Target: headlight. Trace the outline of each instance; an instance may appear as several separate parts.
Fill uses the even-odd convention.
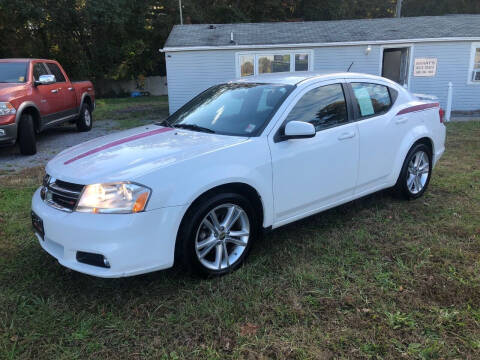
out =
[[[88,185],[85,187],[75,211],[81,212],[100,213],[136,213],[144,210],[151,192],[149,188],[137,184],[125,182],[119,183],[112,183]]]
[[[16,109],[13,106],[13,105],[8,102],[0,102],[0,116],[17,114],[16,113]]]

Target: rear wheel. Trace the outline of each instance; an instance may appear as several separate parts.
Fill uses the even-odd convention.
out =
[[[432,156],[430,148],[421,142],[411,148],[405,160],[399,177],[396,186],[396,191],[408,199],[415,199],[421,197],[426,190],[430,180],[432,169]]]
[[[247,198],[239,194],[233,193],[224,193],[212,196],[188,211],[180,228],[176,251],[177,257],[189,271],[203,275],[218,276],[232,271],[238,268],[246,258],[252,245],[259,233],[258,217]]]
[[[33,118],[30,114],[26,113],[21,115],[18,131],[18,139],[20,150],[21,155],[32,155],[36,154],[37,150],[36,145],[36,139],[34,123]]]
[[[92,114],[90,107],[88,104],[84,103],[82,106],[79,118],[78,118],[76,123],[77,125],[77,130],[81,132],[85,132],[91,130],[93,121]]]

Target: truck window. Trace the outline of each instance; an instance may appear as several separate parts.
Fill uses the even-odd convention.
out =
[[[52,75],[53,74],[55,76],[56,80],[56,82],[64,82],[66,81],[59,67],[54,63],[48,63],[46,64]]]
[[[25,83],[27,74],[27,62],[0,62],[0,83]]]
[[[48,75],[48,71],[46,69],[44,64],[42,63],[35,63],[33,69],[33,79],[34,81],[38,81],[40,76],[43,75]]]

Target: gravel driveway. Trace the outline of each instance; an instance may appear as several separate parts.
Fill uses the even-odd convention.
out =
[[[46,130],[37,136],[37,153],[32,156],[24,156],[20,155],[18,146],[0,147],[0,175],[11,173],[16,171],[41,165],[43,166],[53,157],[61,151],[67,148],[94,138],[118,131],[119,125],[117,121],[113,120],[103,120],[94,123],[92,130],[88,132],[77,132],[75,125],[66,124]]]

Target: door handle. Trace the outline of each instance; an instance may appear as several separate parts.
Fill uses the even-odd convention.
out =
[[[69,91],[73,91],[73,87],[69,87],[68,89]]]
[[[342,133],[338,138],[338,140],[344,140],[349,139],[355,137],[355,132],[344,132],[346,133]]]
[[[401,124],[406,123],[408,119],[405,117],[401,117],[395,120],[396,125],[397,124]]]
[[[51,89],[51,93],[58,93],[58,89],[53,89],[52,91]]]

